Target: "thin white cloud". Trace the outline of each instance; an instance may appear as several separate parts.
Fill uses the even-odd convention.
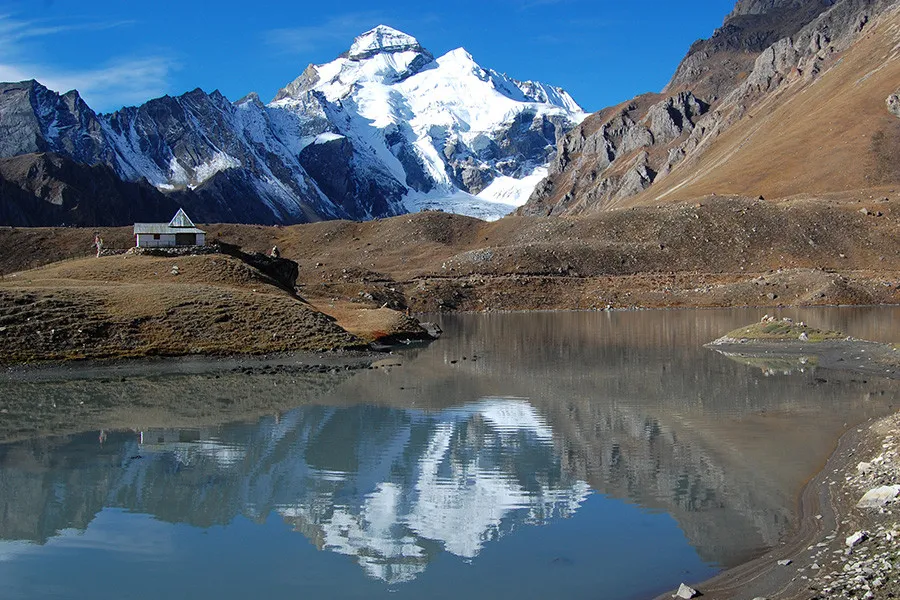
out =
[[[9,64],[0,63],[0,81],[18,81],[35,79],[48,88],[61,93],[74,89],[78,91],[84,100],[95,110],[104,111],[114,110],[127,105],[142,103],[149,99],[165,94],[169,86],[169,76],[172,66],[168,59],[161,57],[149,57],[131,60],[118,61],[96,69],[76,71],[60,71],[49,65]]]
[[[314,52],[322,46],[334,43],[345,43],[352,39],[356,36],[379,24],[389,24],[390,19],[384,14],[376,11],[365,11],[336,16],[319,25],[311,25],[270,30],[263,34],[267,43],[280,53],[290,54]]]
[[[115,59],[91,69],[65,70],[49,63],[30,61],[25,57],[33,55],[33,44],[46,37],[73,31],[96,31],[132,24],[126,21],[110,23],[90,23],[57,25],[52,23],[17,20],[8,15],[0,15],[0,81],[18,81],[35,79],[50,89],[62,93],[76,88],[90,106],[96,110],[103,111],[113,110],[125,105],[140,103],[166,93],[169,88],[169,77],[175,66],[169,57],[161,56],[149,56]]]
[[[0,14],[0,50],[5,54],[22,52],[21,42],[31,39],[50,36],[62,33],[77,31],[100,31],[135,24],[135,22],[127,20],[111,22],[98,22],[68,23],[64,25],[50,23],[44,20],[32,21],[19,20],[8,14]]]

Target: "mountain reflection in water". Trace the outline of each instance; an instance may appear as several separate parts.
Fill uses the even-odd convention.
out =
[[[761,315],[750,310],[606,314],[576,313],[444,317],[445,339],[401,355],[403,366],[333,377],[293,409],[242,423],[202,427],[137,426],[135,431],[94,432],[0,444],[0,538],[0,577],[9,582],[32,566],[45,572],[60,561],[37,549],[114,522],[145,542],[153,537],[135,524],[140,513],[160,522],[236,532],[217,552],[276,552],[273,562],[301,552],[270,530],[273,518],[296,539],[299,531],[321,552],[301,559],[310,566],[296,582],[262,583],[262,572],[247,574],[256,591],[283,592],[313,589],[322,597],[370,597],[386,591],[399,596],[490,596],[499,589],[519,597],[589,596],[603,585],[606,597],[630,598],[649,595],[755,556],[787,534],[800,488],[820,466],[846,426],[892,411],[898,382],[806,369],[783,375],[736,363],[701,345]],[[284,395],[291,381],[274,375],[227,374],[219,378],[137,378],[122,382],[90,381],[7,384],[7,392],[41,399],[58,398],[72,390],[84,395],[133,397],[151,393],[217,397],[251,386],[260,395]],[[868,329],[896,337],[897,308],[787,312],[816,326],[865,337]],[[363,584],[325,556],[352,556],[371,584]],[[241,518],[255,524],[263,540],[245,544]],[[183,579],[209,577],[193,554]],[[41,586],[20,582],[10,588],[26,598]],[[239,586],[231,581],[221,594],[239,596]],[[45,556],[46,563],[17,560],[22,555]],[[455,555],[465,569],[438,558]]]
[[[238,514],[256,520],[274,511],[321,549],[354,556],[369,576],[390,583],[410,581],[442,550],[463,558],[476,558],[484,544],[523,524],[539,525],[572,514],[588,495],[588,484],[564,473],[553,445],[553,432],[532,406],[522,399],[486,398],[458,408],[432,412],[365,406],[338,407],[306,406],[252,425],[233,425],[210,431],[161,430],[106,434],[101,446],[97,433],[75,436],[62,442],[30,442],[0,447],[2,489],[17,491],[3,497],[0,537],[41,543],[69,528],[87,528],[91,517],[105,508],[121,508],[199,527],[229,524]]]

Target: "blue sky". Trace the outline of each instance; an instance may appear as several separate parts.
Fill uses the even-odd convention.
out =
[[[106,112],[165,94],[176,95],[198,87],[210,92],[216,88],[233,101],[254,90],[266,101],[310,64],[328,62],[347,49],[356,35],[382,22],[411,34],[437,56],[462,45],[483,65],[521,79],[531,79],[565,87],[586,110],[598,110],[646,91],[660,91],[693,41],[710,35],[733,6],[735,0],[708,0],[688,4],[666,0],[455,0],[431,3],[408,0],[389,2],[346,0],[276,2],[161,0],[0,0],[0,82],[33,78],[60,92],[76,87],[94,109]]]

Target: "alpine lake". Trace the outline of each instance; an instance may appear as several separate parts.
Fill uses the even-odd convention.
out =
[[[897,380],[818,368],[809,362],[735,360],[703,346],[732,329],[759,320],[766,309],[447,315],[433,317],[446,333],[436,343],[393,351],[375,368],[301,371],[165,361],[56,375],[1,375],[2,395],[44,407],[70,400],[109,407],[84,419],[61,424],[53,435],[20,435],[0,444],[0,598],[174,599],[319,598],[648,598],[757,557],[792,533],[802,486],[822,468],[843,433],[865,421],[897,411]],[[773,313],[866,339],[900,342],[900,307],[783,309]],[[210,405],[230,406],[238,420],[203,411]]]

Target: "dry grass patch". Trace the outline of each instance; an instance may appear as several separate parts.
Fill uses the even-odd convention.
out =
[[[303,301],[278,287],[269,277],[231,256],[211,255],[170,259],[136,256],[119,256],[71,261],[17,274],[0,283],[0,363],[131,356],[246,353],[251,354],[304,350],[316,351],[364,346],[364,342]]]
[[[801,323],[797,324],[790,321],[777,320],[773,321],[765,321],[736,329],[728,333],[725,337],[740,340],[797,340],[803,338],[803,341],[816,342],[822,342],[828,340],[835,340],[847,338],[845,334],[836,331],[815,329]]]

